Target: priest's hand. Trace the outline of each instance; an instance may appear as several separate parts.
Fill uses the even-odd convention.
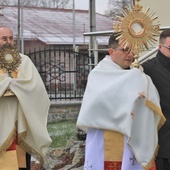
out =
[[[17,78],[18,72],[17,71],[13,71],[11,75],[12,77],[13,78]]]
[[[11,74],[12,79],[13,78],[17,78],[18,73],[17,69],[15,72],[14,70]],[[5,74],[3,70],[4,69],[0,69],[0,74]]]

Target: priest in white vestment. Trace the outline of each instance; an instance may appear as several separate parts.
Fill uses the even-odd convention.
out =
[[[21,63],[19,67],[12,73],[11,77],[2,69],[0,69],[0,135],[0,170],[18,170],[18,168],[23,168],[30,169],[26,165],[25,160],[21,161],[25,155],[25,151],[31,155],[42,163],[44,162],[45,154],[48,147],[50,146],[51,142],[47,129],[47,120],[48,112],[50,105],[50,101],[43,82],[36,68],[32,62],[27,56],[20,54],[21,58]],[[11,29],[7,27],[0,27],[0,46],[7,42],[13,44],[14,42],[13,37],[13,33]],[[17,155],[19,160],[17,161],[16,153],[11,150],[19,150],[20,154]],[[10,90],[12,92],[10,95],[6,92]],[[12,144],[13,148],[9,149]]]
[[[80,111],[77,122],[77,127],[86,132],[87,132],[84,170],[92,169],[95,170],[145,170],[154,169],[154,159],[156,155],[158,147],[158,129],[162,126],[165,121],[165,119],[161,111],[158,93],[150,78],[143,73],[142,69],[135,68],[131,69],[129,68],[133,61],[133,54],[128,48],[124,48],[118,41],[114,34],[110,36],[109,43],[109,54],[90,72]]]

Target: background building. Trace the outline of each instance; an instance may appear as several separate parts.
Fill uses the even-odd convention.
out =
[[[44,47],[57,45],[58,46],[68,46],[73,47],[73,9],[56,9],[52,8],[32,7],[24,7],[21,15],[23,19],[23,23],[20,23],[20,26],[23,31],[24,49],[25,53],[28,53],[29,50],[44,48]],[[75,41],[76,45],[78,45],[80,49],[88,49],[89,41],[89,37],[83,37],[83,33],[89,31],[89,14],[88,10],[75,10]],[[15,39],[17,39],[18,29],[18,6],[0,6],[0,21],[1,25],[5,25],[9,27],[14,30]],[[111,30],[113,29],[113,23],[112,19],[104,15],[96,13],[96,31],[100,31]],[[99,45],[107,45],[108,37],[98,37],[97,40]],[[21,37],[22,39],[22,34]]]

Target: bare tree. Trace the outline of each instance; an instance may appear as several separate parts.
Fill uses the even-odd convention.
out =
[[[64,8],[69,6],[71,1],[69,0],[63,0],[65,1],[61,0],[52,0],[48,2],[48,6],[50,7],[57,8]]]
[[[8,5],[10,2],[10,0],[1,0],[0,4],[3,5]]]
[[[133,3],[133,0],[109,0],[108,3],[108,10],[105,11],[105,14],[109,16],[114,20],[116,20],[117,16],[121,16],[121,12],[122,10],[128,8],[126,7],[131,7]]]
[[[32,6],[38,7],[42,7],[57,8],[69,8],[72,3],[72,1],[70,0],[22,0],[23,6],[27,6],[34,7]],[[0,3],[0,5],[18,5],[18,0],[1,0]]]

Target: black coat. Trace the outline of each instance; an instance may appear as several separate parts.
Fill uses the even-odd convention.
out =
[[[157,89],[160,96],[160,102],[162,110],[163,113],[166,118],[166,121],[159,131],[159,136],[158,134],[159,140],[159,149],[157,157],[160,158],[170,158],[170,58],[169,58],[164,55],[159,51],[156,56],[150,60],[143,63],[142,65],[144,69],[144,72],[151,77],[152,80]]]

